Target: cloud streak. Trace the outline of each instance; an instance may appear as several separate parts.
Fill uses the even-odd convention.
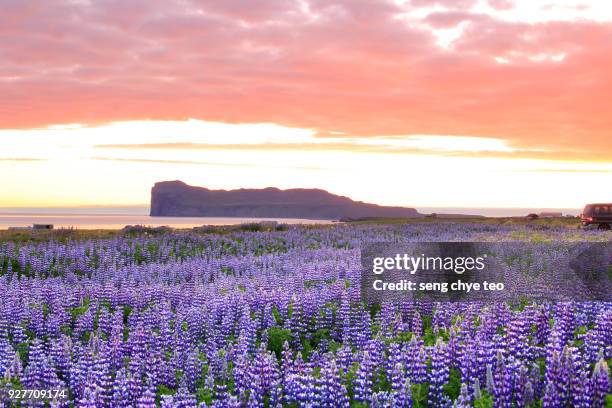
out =
[[[18,157],[0,157],[0,162],[33,162],[46,161],[47,159],[42,158],[38,158]]]
[[[303,152],[341,152],[361,154],[394,154],[433,155],[447,157],[491,158],[508,159],[536,159],[570,161],[612,162],[612,151],[593,152],[587,151],[532,150],[490,151],[485,150],[477,151],[408,147],[386,144],[363,144],[347,142],[307,143],[272,143],[250,144],[225,144],[180,142],[170,143],[118,144],[99,144],[94,147],[98,149],[138,151],[145,150],[221,151],[259,151],[280,152],[284,151]]]
[[[175,165],[194,165],[209,166],[232,167],[241,167],[250,168],[257,167],[281,169],[288,169],[286,168],[305,170],[324,170],[324,167],[306,166],[278,166],[254,164],[242,163],[218,162],[186,160],[176,160],[154,159],[130,158],[100,157],[91,157],[91,160],[104,161],[110,161],[130,163],[162,164]]]
[[[583,173],[604,174],[608,174],[612,173],[612,169],[536,169],[534,170],[525,170],[526,172],[545,173],[575,173],[579,174]]]

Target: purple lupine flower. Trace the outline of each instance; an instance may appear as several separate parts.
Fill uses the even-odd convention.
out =
[[[4,373],[10,368],[15,352],[9,341],[5,339],[0,339],[0,373]]]
[[[459,350],[458,337],[454,326],[450,331],[450,336],[447,345],[447,349],[448,361],[449,367],[456,368],[458,367],[458,360]]]
[[[412,318],[411,327],[411,331],[416,335],[420,337],[423,333],[422,324],[422,319],[421,315],[418,310],[415,310]]]
[[[265,394],[270,390],[271,384],[274,379],[276,374],[274,365],[271,357],[265,348],[265,344],[263,342],[253,360],[249,365],[248,375],[249,397],[249,405],[257,404],[264,399]]]
[[[492,367],[495,362],[496,354],[492,341],[483,339],[477,336],[475,339],[476,355],[476,364],[472,367],[476,377],[478,378],[481,384],[485,384],[490,392],[493,390],[488,388],[487,369],[488,367]]]
[[[485,382],[486,390],[491,394],[493,394],[495,390],[495,381],[493,375],[492,367],[489,363],[486,368],[486,384]]]
[[[317,382],[317,393],[319,397],[321,407],[349,407],[349,400],[346,388],[341,383],[339,372],[335,360],[332,359],[325,362],[321,370],[320,376]]]
[[[535,400],[535,395],[533,387],[531,382],[529,381],[528,380],[524,387],[522,394],[520,396],[519,402],[520,406],[528,406],[532,405]]]
[[[480,385],[480,380],[477,378],[476,378],[473,385],[472,390],[473,399],[476,400],[480,400],[482,397],[482,393]]]
[[[513,391],[512,386],[512,376],[501,353],[498,353],[494,377],[493,395],[494,395],[495,406],[501,408],[511,408],[512,404],[512,395]]]
[[[185,367],[183,375],[187,389],[191,392],[195,392],[196,383],[199,379],[201,375],[202,368],[201,367],[201,362],[199,358],[199,353],[198,349],[194,348],[189,354]]]
[[[419,384],[427,381],[427,376],[426,353],[423,345],[423,341],[415,336],[414,335],[404,351],[405,359],[405,365],[408,376],[412,383]]]
[[[402,352],[398,343],[391,343],[388,348],[387,354],[387,358],[385,362],[385,368],[389,373],[394,369],[397,363],[402,363],[403,368],[403,356]]]
[[[540,399],[544,392],[544,383],[541,378],[540,368],[535,362],[531,367],[529,375],[530,381],[531,382],[534,394],[534,399]]]
[[[130,372],[125,369],[121,369],[117,372],[113,388],[112,405],[115,407],[131,407],[136,403],[142,391],[140,381],[133,376]]]
[[[556,387],[553,383],[548,381],[546,384],[543,398],[542,399],[542,408],[556,408],[564,406],[560,397],[556,392]]]
[[[76,405],[76,407],[81,408],[95,408],[99,407],[97,395],[95,389],[92,389],[92,387],[86,386],[83,395]]]
[[[605,360],[602,357],[595,366],[593,373],[592,381],[593,393],[593,407],[603,407],[606,403],[606,397],[610,392],[610,375],[608,366]]]
[[[181,381],[177,392],[174,397],[174,402],[175,406],[182,408],[196,408],[197,404],[197,400],[194,395],[189,392],[184,381]]]
[[[370,356],[368,352],[364,350],[359,367],[356,373],[354,382],[355,382],[354,390],[355,394],[355,400],[367,404],[371,402],[373,368]]]
[[[444,385],[448,382],[450,373],[447,358],[447,346],[440,337],[433,347],[431,353],[431,369],[429,377],[429,381],[430,387],[428,397],[428,401],[429,405],[437,407],[447,407],[451,405],[450,399],[448,397],[444,392]]]
[[[471,397],[467,384],[463,383],[462,384],[460,389],[460,393],[453,405],[453,408],[468,408],[472,407]]]
[[[391,397],[392,401],[391,405],[395,408],[407,408],[412,406],[411,390],[411,386],[409,378],[407,378],[404,368],[401,362],[397,362],[391,373],[391,388],[392,392]]]
[[[339,371],[341,375],[345,375],[349,371],[350,367],[353,363],[354,354],[349,346],[342,346],[338,351],[336,360]]]
[[[283,392],[282,383],[280,379],[276,379],[272,382],[268,406],[271,407],[282,407],[283,396],[284,398]],[[226,399],[221,400],[225,401]]]
[[[28,358],[28,364],[25,370],[23,382],[26,387],[41,389],[46,387],[45,380],[45,366],[47,362],[47,358],[44,352],[42,342],[36,338],[31,345]]]
[[[474,343],[472,339],[468,338],[462,345],[460,354],[459,352],[458,362],[460,373],[461,371],[462,379],[468,384],[473,384],[474,380],[478,378],[477,367],[476,348],[474,347]]]
[[[156,407],[155,398],[155,394],[154,390],[150,387],[147,387],[144,392],[138,399],[137,404],[137,408],[154,408]]]
[[[338,312],[338,320],[341,324],[342,329],[341,329],[339,338],[343,344],[350,344],[352,340],[354,334],[352,330],[351,323],[351,307],[349,301],[348,295],[345,294],[342,298],[339,311]]]

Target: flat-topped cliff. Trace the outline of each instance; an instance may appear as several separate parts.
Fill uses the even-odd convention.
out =
[[[166,181],[157,183],[152,187],[150,216],[202,217],[235,217],[325,219],[333,220],[344,218],[397,217],[422,217],[414,208],[383,206],[356,201],[347,197],[335,195],[321,189],[291,189],[283,190],[276,188],[224,190],[213,190],[201,187],[190,186],[180,181]]]

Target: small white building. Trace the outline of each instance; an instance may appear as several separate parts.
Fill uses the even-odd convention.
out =
[[[543,218],[562,217],[562,212],[542,212],[538,215]]]

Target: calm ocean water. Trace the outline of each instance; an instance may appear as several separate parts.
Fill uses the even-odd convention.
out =
[[[147,214],[148,208],[143,209],[134,207],[128,208],[63,208],[41,209],[37,208],[19,209],[12,208],[8,209],[0,209],[0,229],[7,229],[11,227],[23,227],[35,224],[54,224],[54,228],[71,227],[79,229],[120,229],[127,225],[168,226],[175,228],[190,228],[205,225],[232,225],[263,221],[276,221],[280,223],[297,224],[326,224],[332,221],[325,220],[284,219],[250,218],[208,217],[152,217]]]

